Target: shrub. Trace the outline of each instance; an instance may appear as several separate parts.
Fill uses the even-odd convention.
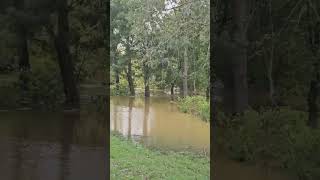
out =
[[[286,168],[295,173],[303,179],[320,179],[320,170],[319,166],[320,162],[320,158],[318,154],[320,153],[320,131],[311,129],[306,125],[307,117],[307,113],[301,111],[297,111],[287,108],[281,108],[274,110],[265,110],[259,111],[250,110],[246,112],[241,116],[234,117],[232,120],[232,126],[227,128],[225,137],[226,139],[225,144],[230,155],[235,159],[243,161],[262,161],[266,160],[270,162],[278,162],[276,163],[279,167]]]
[[[111,95],[116,96],[123,95],[127,95],[129,94],[128,83],[127,84],[126,80],[120,79],[119,85],[119,89],[118,91],[115,83],[110,86],[111,91]]]
[[[42,108],[51,109],[55,108],[62,103],[64,98],[63,87],[62,81],[60,75],[59,70],[56,66],[51,63],[47,62],[42,65],[34,66],[31,72],[20,74],[20,78],[16,84],[16,86],[19,90],[21,95],[20,100],[26,101],[33,106],[37,106]]]
[[[210,105],[206,98],[202,96],[189,96],[187,97],[178,99],[178,106],[179,110],[185,113],[189,113],[199,117],[205,121],[210,121]]]

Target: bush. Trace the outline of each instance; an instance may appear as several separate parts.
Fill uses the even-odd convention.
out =
[[[111,95],[116,96],[122,95],[124,96],[129,94],[129,90],[127,81],[123,79],[120,79],[119,85],[119,89],[118,91],[115,83],[113,83],[110,87],[111,91]]]
[[[276,162],[276,165],[280,167],[285,168],[295,173],[303,179],[311,180],[320,178],[320,167],[319,169],[320,159],[319,155],[320,151],[320,131],[311,129],[306,125],[307,117],[307,113],[299,111],[292,110],[288,108],[282,108],[275,110],[263,110],[259,112],[258,111],[250,110],[244,113],[244,115],[232,118],[232,127],[227,128],[225,138],[227,143],[225,144],[230,155],[235,159],[243,161],[261,161]]]
[[[62,103],[64,99],[63,86],[59,71],[59,69],[54,65],[50,63],[46,63],[42,65],[46,67],[38,66],[34,67],[31,72],[20,74],[20,78],[17,83],[16,86],[21,93],[20,101],[26,101],[33,106],[38,106],[42,108],[51,109],[55,108]]]
[[[179,110],[185,113],[189,113],[199,117],[205,121],[210,121],[210,105],[206,98],[202,96],[189,96],[187,97],[178,99],[178,106]]]

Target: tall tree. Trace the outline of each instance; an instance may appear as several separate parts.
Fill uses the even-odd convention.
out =
[[[309,91],[307,101],[308,101],[309,119],[308,123],[310,127],[315,128],[319,127],[318,126],[318,120],[319,114],[318,116],[319,111],[318,102],[320,87],[320,70],[319,72],[320,61],[318,53],[319,53],[320,41],[320,17],[317,10],[320,8],[319,3],[313,3],[312,1],[308,1],[306,7],[307,5],[307,10],[306,14],[307,18],[306,33],[307,47],[311,50],[312,54],[314,57],[314,62],[312,72],[313,73],[311,81],[310,80]]]
[[[19,69],[22,71],[28,71],[30,68],[29,56],[28,45],[28,32],[27,27],[25,23],[18,19],[16,19],[16,23],[17,37],[17,45],[19,61]],[[14,4],[17,11],[19,11],[23,12],[25,7],[25,4],[24,0],[14,0]]]
[[[215,51],[217,53],[215,61],[218,67],[222,71],[228,70],[227,72],[217,73],[218,77],[222,79],[227,90],[225,96],[224,101],[230,108],[230,113],[241,113],[248,108],[248,94],[247,71],[247,41],[248,5],[248,1],[231,0],[233,1],[219,1],[217,4],[217,21],[220,28],[216,32]]]
[[[53,37],[59,63],[61,75],[63,82],[64,86],[64,90],[66,98],[66,104],[75,107],[79,107],[79,92],[78,87],[76,83],[74,72],[74,66],[70,52],[69,45],[69,21],[68,17],[69,11],[67,1],[63,0],[59,0],[57,3],[57,14],[58,18],[57,23],[57,34],[51,34],[55,37]]]

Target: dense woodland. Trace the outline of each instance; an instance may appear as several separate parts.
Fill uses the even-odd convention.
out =
[[[280,2],[265,0],[259,1],[248,1],[241,3],[237,1],[223,2],[217,2],[217,5],[213,20],[214,26],[213,33],[215,33],[216,41],[215,53],[216,63],[214,72],[224,83],[225,89],[234,96],[228,99],[228,105],[231,113],[237,113],[242,112],[250,106],[254,107],[265,106],[290,106],[296,109],[310,111],[310,124],[313,128],[317,126],[317,115],[316,111],[318,91],[317,87],[319,52],[319,5],[317,1],[286,1]]]
[[[211,75],[215,83],[211,85],[212,107],[211,116],[219,130],[223,131],[225,136],[221,141],[233,158],[243,161],[263,162],[264,165],[274,166],[287,169],[301,179],[319,179],[320,175],[319,162],[320,145],[319,126],[319,77],[320,13],[320,3],[316,0],[287,0],[283,1],[269,0],[231,0],[227,1],[215,0],[211,12],[212,37],[214,42],[212,60],[212,68]]]
[[[173,96],[178,89],[181,96],[185,96],[199,94],[209,96],[209,49],[209,0],[191,1],[175,1],[153,0],[148,2],[141,0],[111,0],[111,29],[110,33],[111,41],[111,75],[112,91],[114,95],[128,95],[133,96],[137,94],[136,90],[141,89],[145,97],[149,97],[151,89],[156,90],[165,90]]]
[[[99,0],[72,0],[68,1],[62,0],[1,0],[0,23],[1,28],[0,33],[0,71],[1,85],[0,105],[4,107],[14,107],[40,105],[40,107],[50,107],[63,103],[67,106],[75,107],[79,107],[79,84],[83,82],[95,80],[102,80],[106,78],[104,74],[106,66],[106,38],[105,25],[107,21],[105,10],[106,2]]]
[[[111,0],[110,31],[106,32],[108,20],[105,10],[105,1],[99,0],[1,0],[0,8],[0,107],[14,107],[36,105],[49,108],[61,103],[75,107],[79,106],[80,96],[79,84],[105,78],[104,72],[107,68],[105,63],[107,55],[105,48],[109,42],[105,35],[110,32],[110,58],[111,69],[110,74],[112,95],[137,95],[140,90],[146,98],[152,95],[152,90],[164,90],[173,96],[177,89],[182,97],[198,95],[210,97],[211,110],[211,124],[214,128],[218,146],[222,146],[231,158],[241,161],[249,161],[287,170],[301,179],[320,179],[320,133],[319,129],[320,57],[320,2],[316,0],[214,0],[210,9],[208,0],[189,1],[185,0],[151,0],[147,2],[142,0]],[[213,43],[211,46],[209,35],[210,31]]]

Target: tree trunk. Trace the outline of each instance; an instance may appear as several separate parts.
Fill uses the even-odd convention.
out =
[[[150,91],[149,82],[147,81],[145,85],[145,97],[150,97]]]
[[[246,62],[246,57],[240,57],[238,58],[239,62],[235,65],[234,70],[234,93],[233,98],[234,96],[233,103],[234,103],[233,108],[233,113],[241,113],[245,111],[248,107],[248,95],[247,82],[246,73],[247,69]]]
[[[269,95],[270,101],[272,106],[275,106],[276,104],[276,102],[274,98],[274,91],[275,93],[274,87],[273,72],[273,55],[274,51],[272,46],[272,49],[270,53],[271,53],[271,56],[269,60],[268,70],[267,75],[268,75],[269,87]]]
[[[130,96],[135,96],[134,82],[132,72],[132,64],[131,59],[129,56],[128,59],[129,57],[128,64],[127,77],[128,83],[130,94]]]
[[[28,75],[30,71],[29,55],[28,48],[27,29],[26,31],[25,25],[21,24],[18,24],[17,27],[17,34],[18,38],[17,47],[19,63],[19,73],[20,71],[19,77],[21,82],[21,86],[22,94],[21,92],[22,97],[21,101],[21,105],[25,105],[28,104],[27,95],[27,94],[29,90],[28,84],[29,80]]]
[[[182,97],[183,97],[183,92],[184,94],[183,89],[183,83],[181,81],[179,84],[179,96]]]
[[[117,63],[116,66],[114,70],[115,76],[116,90],[116,95],[119,95],[120,89],[120,77],[119,73],[120,75]],[[113,55],[113,62],[116,63],[115,58]]]
[[[310,87],[308,95],[308,99],[309,117],[308,125],[312,128],[317,128],[318,126],[318,106],[317,101],[319,94],[319,82],[320,80],[319,75],[320,77],[319,73],[317,73],[316,78],[311,81],[310,83]]]
[[[117,70],[115,70],[115,76],[116,90],[116,94],[119,95],[120,87],[120,82],[119,71]]]
[[[170,88],[171,94],[171,99],[173,102],[174,98],[174,88],[175,84],[173,83],[171,83],[171,90]]]
[[[17,46],[19,62],[19,70],[22,71],[29,71],[30,67],[29,59],[28,44],[27,30],[26,25],[21,22],[22,21],[17,19],[16,25],[17,31]],[[15,0],[14,3],[14,5],[18,11],[24,11],[24,7],[25,5],[24,0]]]
[[[275,93],[274,86],[273,73],[273,69],[274,53],[274,43],[275,45],[274,38],[274,27],[272,15],[272,1],[270,1],[269,4],[269,14],[270,18],[271,32],[271,49],[269,63],[268,72],[269,90],[269,95],[272,106],[275,106],[276,104],[274,97],[274,91]]]
[[[144,66],[144,80],[145,92],[144,90],[145,94],[145,97],[150,97],[150,93],[149,80],[149,70],[147,66],[145,64]]]
[[[29,103],[27,99],[27,94],[29,89],[28,84],[29,79],[28,76],[27,76],[30,70],[29,56],[28,45],[28,32],[25,24],[18,19],[16,19],[16,23],[17,43],[17,49],[19,65],[19,72],[20,72],[19,76],[21,83],[21,87],[22,93],[21,91],[22,98],[20,99],[21,105],[25,105]],[[14,3],[15,8],[19,11],[24,11],[25,7],[25,4],[23,0],[15,0]]]
[[[19,24],[18,26],[17,24],[17,28],[18,44],[18,49],[19,67],[20,71],[29,71],[30,69],[29,57],[28,46],[27,30],[23,24]]]
[[[64,90],[66,98],[65,103],[67,104],[66,105],[78,108],[79,106],[79,91],[75,80],[74,71],[74,66],[71,57],[70,51],[68,45],[69,41],[69,29],[68,14],[67,1],[63,0],[59,0],[58,13],[58,21],[57,34],[54,38],[55,46],[57,53],[60,69],[60,71],[64,86]]]
[[[187,53],[188,49],[186,46],[184,52],[183,68],[183,97],[187,97],[188,95],[188,51]]]
[[[234,85],[233,94],[233,113],[241,113],[248,108],[248,96],[247,73],[247,50],[246,45],[247,41],[246,26],[246,14],[247,2],[240,0],[233,0],[232,5],[233,20],[234,28],[231,32],[232,32],[232,40],[235,46],[236,51],[233,57],[233,87]]]
[[[319,67],[320,59],[317,58],[319,54],[318,55],[319,46],[320,28],[319,23],[315,24],[311,23],[308,26],[306,36],[308,42],[309,48],[313,54],[315,58],[315,62],[313,66],[313,78],[310,83],[308,98],[309,118],[308,125],[312,128],[317,128],[318,126],[318,104],[317,100],[319,95],[320,86],[319,88],[320,82],[320,76]],[[307,15],[310,20],[313,20],[313,17],[311,15],[312,10],[311,3],[309,3],[307,7],[308,7],[307,11]]]

